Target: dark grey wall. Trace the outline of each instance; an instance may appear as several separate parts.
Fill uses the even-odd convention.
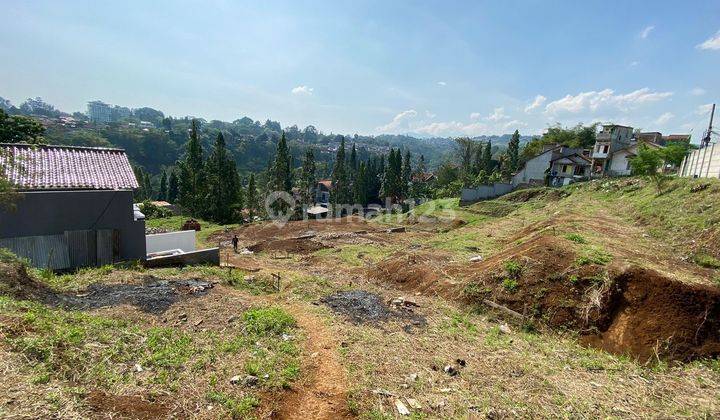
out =
[[[115,229],[119,230],[120,259],[124,260],[145,259],[145,220],[133,221],[133,198],[132,191],[40,191],[38,192],[21,192],[14,211],[0,210],[0,238],[62,234],[66,231],[78,230]]]

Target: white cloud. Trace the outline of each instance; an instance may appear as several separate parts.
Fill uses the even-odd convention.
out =
[[[702,43],[697,45],[696,48],[704,50],[720,50],[720,30],[715,35],[709,38]]]
[[[314,88],[303,85],[301,85],[292,89],[291,92],[293,95],[304,96],[310,96],[313,94]]]
[[[710,114],[712,108],[712,104],[706,104],[704,105],[699,105],[696,111],[696,114],[700,116],[705,116]]]
[[[633,61],[628,65],[631,67],[635,67],[639,65],[639,62],[637,61]]]
[[[639,34],[640,38],[645,39],[646,39],[655,28],[654,24],[649,26],[645,27]]]
[[[606,107],[616,108],[625,111],[631,108],[647,103],[659,101],[673,95],[673,92],[653,92],[648,88],[642,88],[626,94],[617,94],[611,89],[605,89],[601,91],[596,91],[582,92],[576,95],[567,95],[560,99],[548,103],[545,109],[546,114],[555,115],[559,113],[571,113],[575,114],[586,111],[591,111],[593,112]]]
[[[385,125],[377,127],[376,130],[382,133],[393,132],[404,127],[406,128],[408,121],[413,119],[417,117],[418,113],[414,110],[410,109],[412,110],[407,110],[400,113],[395,116],[392,121]]]
[[[504,124],[503,127],[506,130],[510,128],[514,128],[517,129],[520,127],[526,127],[527,123],[517,120],[513,120]]]
[[[444,81],[439,81],[436,83],[440,86],[444,86],[443,87],[447,85],[448,84]]]
[[[504,109],[503,107],[499,107],[494,109],[493,113],[490,114],[486,119],[490,121],[499,121],[505,119],[509,119],[510,117],[504,114]]]
[[[532,103],[527,106],[526,105],[525,112],[528,113],[540,107],[544,104],[547,99],[545,96],[541,95],[537,95],[534,99]]]
[[[657,118],[654,122],[654,124],[659,125],[663,125],[670,121],[674,116],[675,115],[670,112],[665,112]]]
[[[470,114],[470,119],[475,120],[480,118],[481,116],[482,115],[478,112],[474,112]]]
[[[432,119],[436,117],[437,115],[433,113],[432,113],[428,110],[425,111],[425,116],[430,119]]]
[[[467,135],[474,136],[488,133],[486,124],[480,123],[474,123],[466,124],[456,121],[452,121],[448,122],[436,122],[416,128],[414,131],[425,134],[436,136]]]
[[[694,87],[690,92],[691,95],[696,96],[701,96],[705,94],[706,92],[706,90],[702,88],[698,87]]]

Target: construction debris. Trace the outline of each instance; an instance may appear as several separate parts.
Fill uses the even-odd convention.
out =
[[[400,399],[396,399],[395,402],[395,406],[399,414],[402,415],[407,416],[405,415],[410,415],[410,411]]]

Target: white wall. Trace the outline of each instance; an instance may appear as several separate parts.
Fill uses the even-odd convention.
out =
[[[621,175],[630,175],[631,171],[628,167],[628,150],[625,150],[614,153],[610,162],[610,166],[609,170],[612,174],[616,176]],[[631,152],[636,153],[636,148],[633,148]]]
[[[681,176],[694,177],[705,177],[720,178],[720,144],[713,144],[701,149],[695,150],[686,157],[679,172]]]
[[[196,251],[196,239],[194,230],[188,230],[186,231],[181,231],[165,233],[146,235],[146,250],[147,254],[176,249],[180,249],[185,252]]]
[[[530,160],[524,165],[523,169],[514,176],[512,182],[514,186],[530,183],[532,181],[537,181],[544,183],[546,174],[545,172],[549,167],[550,160],[552,156],[553,152],[546,152]]]

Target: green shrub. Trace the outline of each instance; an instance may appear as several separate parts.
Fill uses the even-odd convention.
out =
[[[570,233],[566,235],[565,234],[565,238],[573,242],[580,244],[585,244],[588,242],[587,241],[584,237],[579,234],[575,233]]]
[[[694,254],[694,258],[695,263],[703,267],[709,268],[716,269],[720,268],[720,260],[710,255],[702,253]]]
[[[522,273],[522,271],[523,267],[517,262],[513,260],[509,260],[504,263],[504,267],[509,277],[513,279],[519,278]]]
[[[516,279],[509,278],[505,278],[502,282],[502,286],[505,290],[509,292],[513,292],[517,289],[518,285],[518,283]]]
[[[262,335],[267,334],[272,334],[279,335],[284,333],[295,326],[295,319],[291,316],[281,309],[276,307],[267,308],[253,309],[244,312],[243,317],[246,331],[250,333],[258,334]]]

